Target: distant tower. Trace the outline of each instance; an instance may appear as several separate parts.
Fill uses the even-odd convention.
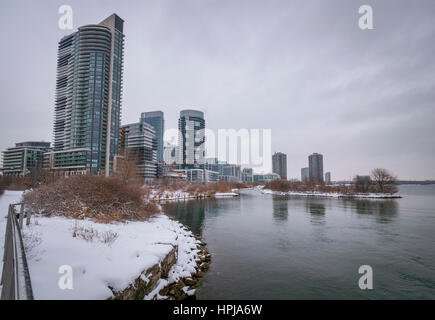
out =
[[[286,154],[279,152],[273,154],[272,159],[272,169],[273,173],[280,175],[281,179],[287,179],[287,158]]]
[[[204,113],[196,110],[181,110],[178,124],[179,130],[179,142],[178,163],[186,167],[203,167],[204,163],[205,149],[205,126]]]
[[[309,156],[309,175],[310,179],[313,179],[319,181],[323,181],[323,155],[316,153],[314,153]]]
[[[331,172],[326,172],[325,175],[325,182],[326,184],[330,184],[331,182]]]
[[[309,168],[307,167],[303,168],[301,168],[301,181],[304,182],[308,180],[309,180]]]
[[[163,157],[164,147],[163,143],[164,133],[164,115],[162,111],[153,111],[151,112],[143,112],[141,115],[141,122],[144,122],[149,124],[153,126],[155,130],[156,137],[157,143],[157,160],[159,163],[163,162]]]
[[[174,145],[169,145],[171,144],[164,146],[164,150],[163,159],[164,163],[171,165],[176,163],[177,155],[177,149],[178,147]]]

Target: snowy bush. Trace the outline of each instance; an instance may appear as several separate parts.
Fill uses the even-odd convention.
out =
[[[39,213],[48,216],[62,216],[80,219],[90,218],[98,222],[104,222],[134,220],[143,220],[160,211],[159,206],[154,202],[144,197],[144,191],[139,185],[133,184],[127,184],[117,178],[92,175],[87,175],[83,176],[74,176],[67,178],[58,180],[48,184],[42,185],[36,189],[24,195],[23,199],[28,208],[35,213]]]

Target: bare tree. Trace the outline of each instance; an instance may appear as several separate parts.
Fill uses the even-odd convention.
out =
[[[131,152],[122,157],[118,157],[115,170],[115,176],[121,179],[126,184],[130,183],[134,184],[138,182],[138,175],[137,168],[138,156],[136,152]]]
[[[396,181],[397,183],[397,178],[387,170],[382,168],[377,168],[372,170],[371,175],[371,179],[373,180],[376,191],[382,193],[395,193],[397,192]]]
[[[371,179],[368,177],[364,176],[364,177],[357,175],[354,178],[354,186],[355,192],[360,193],[367,193],[369,192],[372,185],[373,184]]]

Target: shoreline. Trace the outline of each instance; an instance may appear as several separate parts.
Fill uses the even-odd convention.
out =
[[[110,287],[113,295],[106,300],[195,300],[197,288],[210,266],[211,260],[211,255],[208,250],[205,243],[201,238],[190,231],[188,227],[176,220],[161,213],[179,225],[190,237],[195,239],[195,249],[191,249],[191,253],[195,251],[194,256],[190,255],[187,260],[195,263],[194,269],[189,272],[177,270],[183,262],[179,260],[185,260],[186,250],[179,245],[173,245],[172,250],[167,253],[165,257],[144,271],[125,288],[121,290],[117,291]]]
[[[203,193],[194,195],[184,192],[180,191],[165,191],[162,195],[154,193],[149,196],[149,200],[154,200],[159,202],[172,201],[183,201],[203,199],[210,198],[227,198],[241,196],[233,190],[230,192],[217,192],[213,194],[207,194]]]
[[[300,192],[294,191],[289,191],[285,192],[259,188],[262,194],[267,194],[283,196],[299,196],[310,197],[333,198],[343,198],[366,199],[398,199],[402,198],[402,196],[391,194],[376,194],[372,193],[368,194],[344,194],[338,193],[316,192],[312,192],[308,191],[306,192],[298,191]]]

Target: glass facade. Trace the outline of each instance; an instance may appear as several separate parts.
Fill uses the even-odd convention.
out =
[[[160,163],[164,161],[163,157],[164,149],[163,143],[164,133],[164,115],[162,111],[153,111],[151,112],[143,112],[141,115],[141,122],[145,122],[153,126],[155,130],[157,143],[157,161]]]
[[[120,133],[124,35],[122,34],[123,20],[114,14],[99,24],[80,27],[78,31],[61,39],[59,43],[58,52],[56,95],[55,105],[53,169],[69,169],[79,167],[96,173],[111,172],[111,167],[114,155],[119,154],[119,137]]]
[[[50,150],[50,142],[45,142],[32,141],[28,142],[24,142],[16,143],[15,147],[8,148],[2,152],[3,174],[6,175],[23,175],[28,174],[31,170],[37,166],[42,166],[43,162],[43,154]]]
[[[140,122],[123,126],[122,129],[123,134],[122,135],[123,139],[122,143],[124,151],[124,154],[127,160],[136,160],[136,171],[137,175],[147,181],[157,178],[158,171],[157,160],[157,143],[155,131],[153,126],[144,122]]]
[[[180,112],[179,124],[179,163],[186,167],[203,167],[205,159],[205,121],[203,112],[195,110],[184,110]]]

